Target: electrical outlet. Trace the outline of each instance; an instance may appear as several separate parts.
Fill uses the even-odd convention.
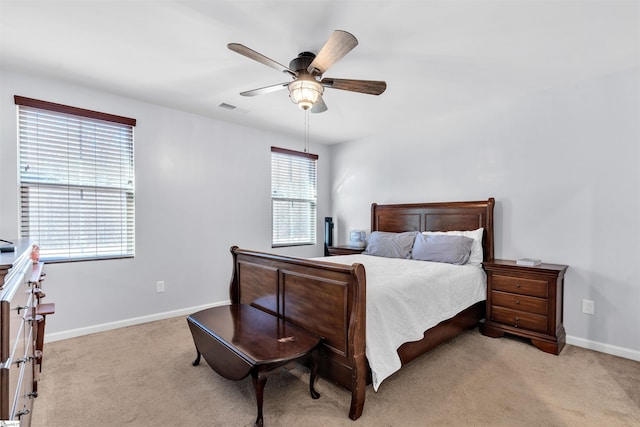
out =
[[[594,301],[592,300],[583,300],[582,303],[582,311],[583,313],[593,315],[594,313]]]
[[[156,284],[156,292],[158,293],[165,292],[165,282],[163,281],[157,281]]]

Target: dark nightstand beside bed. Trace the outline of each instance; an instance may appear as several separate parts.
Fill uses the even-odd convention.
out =
[[[563,324],[563,300],[564,274],[568,267],[564,265],[542,263],[536,266],[519,266],[515,260],[495,260],[483,263],[487,276],[486,322],[479,329],[485,336],[500,337],[507,333],[527,338],[542,351],[558,355],[565,344],[566,336]]]
[[[348,246],[331,246],[333,247],[328,247],[329,254],[330,256],[343,255],[347,255],[360,254],[364,252],[365,248],[359,248]]]

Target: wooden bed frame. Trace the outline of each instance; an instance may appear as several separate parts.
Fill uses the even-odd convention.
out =
[[[366,277],[364,265],[357,263],[349,266],[327,262],[282,256],[240,249],[234,246],[231,250],[233,258],[233,272],[230,288],[230,302],[249,304],[304,328],[322,337],[319,362],[320,375],[347,388],[352,394],[349,417],[354,420],[361,416],[365,400],[365,389],[371,375],[365,355],[366,293]],[[401,232],[406,231],[443,231],[484,229],[483,244],[484,261],[492,260],[494,255],[493,212],[494,198],[483,201],[381,205],[371,204],[371,231]],[[484,316],[485,304],[483,300],[453,317],[426,331],[422,340],[404,344],[397,350],[403,365],[467,329],[475,327]]]

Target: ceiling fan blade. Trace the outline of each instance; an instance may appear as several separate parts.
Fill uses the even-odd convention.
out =
[[[289,83],[281,83],[277,84],[264,87],[243,92],[240,93],[240,95],[245,96],[255,96],[269,93],[277,91],[288,87]]]
[[[375,95],[381,95],[386,89],[386,82],[382,81],[360,80],[345,79],[323,78],[320,83],[324,86],[330,88],[343,90]]]
[[[345,31],[339,30],[335,30],[321,49],[306,71],[314,75],[320,75],[324,73],[336,62],[343,57],[356,46],[358,43],[357,39],[351,34]]]
[[[226,46],[231,50],[242,55],[282,72],[288,73],[293,76],[297,76],[297,73],[285,66],[255,51],[241,44],[235,43],[230,43]]]
[[[325,111],[327,111],[328,107],[321,96],[318,101],[315,102],[310,110],[311,113],[321,113]]]

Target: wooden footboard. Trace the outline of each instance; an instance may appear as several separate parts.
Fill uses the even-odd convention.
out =
[[[352,394],[349,417],[354,420],[361,416],[364,405],[367,370],[365,351],[366,287],[364,266],[358,263],[348,266],[244,250],[234,246],[231,250],[234,266],[230,289],[231,302],[248,304],[277,316],[323,337],[319,367],[321,375],[347,388]]]

